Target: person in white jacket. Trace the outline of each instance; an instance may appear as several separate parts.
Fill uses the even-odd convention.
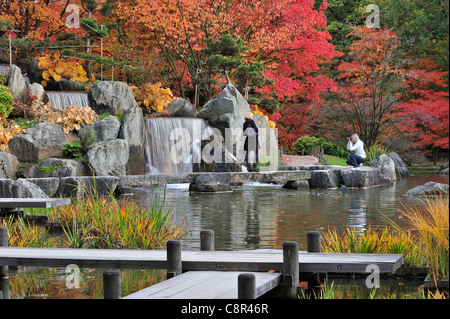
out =
[[[366,154],[364,148],[364,143],[360,140],[358,135],[357,134],[353,134],[350,138],[348,138],[347,150],[354,153],[355,154],[350,154],[350,158],[347,162],[348,165],[351,165],[355,168],[357,168],[366,161]]]

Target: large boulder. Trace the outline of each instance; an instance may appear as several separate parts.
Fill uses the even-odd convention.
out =
[[[56,177],[58,178],[63,177],[78,176],[82,176],[87,174],[87,170],[82,163],[74,160],[66,159],[53,158],[49,158],[39,162],[36,164],[30,165],[24,169],[24,176],[28,178],[41,178]]]
[[[91,168],[96,176],[123,176],[127,175],[127,166],[129,158],[129,147],[127,142],[122,139],[117,139],[115,140],[98,142],[93,144],[87,155],[88,164]]]
[[[15,198],[48,198],[48,195],[35,184],[28,181],[24,179],[19,179],[14,182],[12,189],[14,199]]]
[[[327,169],[325,170],[311,170],[311,177],[309,181],[310,188],[337,188],[343,183],[340,171],[338,170]]]
[[[90,91],[88,95],[91,108],[98,114],[110,113],[111,114],[122,114],[127,110],[134,107],[139,108],[139,107],[133,95],[132,90],[125,82],[103,81],[93,87]]]
[[[10,179],[0,179],[0,198],[9,198],[13,197],[13,195],[12,188],[14,184],[14,180]]]
[[[406,166],[403,161],[397,153],[393,152],[392,152],[387,155],[394,161],[396,174],[397,175],[397,179],[406,178],[410,175],[408,170]]]
[[[39,102],[44,102],[45,96],[45,90],[41,84],[37,83],[32,83],[34,84],[29,85],[30,95],[33,97],[35,97],[35,100]]]
[[[184,99],[177,99],[166,109],[171,117],[196,117],[197,115],[197,110],[193,104],[188,101]]]
[[[17,157],[9,153],[1,152],[0,153],[0,179],[16,179],[16,174],[20,164],[18,160],[17,161]]]
[[[15,99],[23,99],[26,86],[26,84],[21,70],[18,66],[14,65],[12,65],[10,69],[8,80],[8,86],[12,92],[14,96]]]
[[[380,172],[385,176],[393,181],[397,181],[396,167],[394,162],[392,158],[389,156],[385,154],[381,154],[376,160],[371,161],[370,166],[373,167],[379,168]]]
[[[243,149],[243,133],[242,129],[244,121],[244,117],[246,113],[251,111],[249,104],[236,88],[232,84],[228,84],[218,96],[212,100],[206,103],[199,113],[199,116],[207,121],[210,126],[219,129],[225,141],[225,145],[228,150],[233,153],[236,157],[241,158],[242,149],[237,150],[235,145],[241,145]]]
[[[9,144],[11,154],[15,155],[20,162],[34,162],[53,157],[59,157],[63,155],[62,147],[66,144],[70,142],[69,137],[64,132],[63,127],[57,124],[47,122],[43,122],[33,127],[28,129],[26,134],[19,134],[13,137]]]
[[[342,169],[341,173],[343,184],[347,187],[365,188],[375,186],[392,183],[392,180],[381,173],[380,169],[371,167],[369,168],[364,167],[360,168],[354,168]]]
[[[442,165],[438,173],[440,175],[449,175],[449,163],[445,163],[447,164]]]
[[[142,110],[138,107],[134,107],[125,111],[122,121],[122,125],[119,133],[119,137],[128,143],[129,151],[129,157],[127,165],[127,175],[141,175],[145,174],[145,124]]]
[[[26,180],[36,185],[50,198],[56,197],[54,196],[57,195],[58,190],[60,181],[60,178],[56,177],[49,177],[45,178],[29,178]]]
[[[68,92],[78,91],[85,92],[86,90],[86,83],[79,81],[73,81],[62,78],[59,82],[59,86],[62,92],[63,91],[70,91]]]
[[[39,83],[43,80],[42,75],[42,74],[44,70],[39,68],[39,61],[36,59],[32,59],[29,64],[28,66],[28,70],[27,75],[30,80],[30,83]]]
[[[108,141],[112,140],[117,139],[120,131],[121,123],[116,117],[111,115],[111,116],[105,118],[87,125],[80,130],[78,134],[79,138],[81,139],[82,145],[88,147],[97,142],[102,141]]]
[[[96,176],[94,177],[67,177],[61,178],[58,191],[58,195],[64,197],[80,197],[84,195],[109,195],[114,193],[119,183],[120,178],[115,176]]]
[[[427,182],[426,184],[415,187],[411,189],[406,192],[406,195],[416,196],[425,195],[448,195],[449,191],[449,185],[447,184],[438,183],[434,182]]]

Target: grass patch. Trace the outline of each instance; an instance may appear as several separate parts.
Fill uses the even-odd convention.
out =
[[[338,157],[330,155],[326,155],[326,154],[323,156],[326,161],[327,161],[328,165],[329,165],[348,166],[347,162],[346,164],[347,159],[345,159]]]

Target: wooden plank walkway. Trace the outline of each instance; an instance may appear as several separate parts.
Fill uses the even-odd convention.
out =
[[[177,276],[127,296],[122,299],[238,299],[238,276],[243,272],[228,272],[206,271],[190,271]],[[270,291],[281,283],[282,273],[271,273],[251,272],[255,275],[256,281],[256,298],[257,298]]]
[[[70,264],[75,264],[81,267],[105,268],[109,267],[131,269],[167,269],[167,250],[125,250],[103,249],[33,248],[0,247],[0,265],[21,266],[65,267]],[[260,250],[236,251],[182,251],[181,255],[183,271],[229,271],[252,272],[282,271],[283,263],[283,250],[262,249]],[[365,273],[368,265],[374,264],[378,266],[381,273],[394,273],[403,263],[403,255],[371,254],[308,253],[299,251],[299,272],[306,272],[360,273]]]
[[[3,208],[48,208],[69,205],[72,201],[68,198],[0,198],[0,209]]]

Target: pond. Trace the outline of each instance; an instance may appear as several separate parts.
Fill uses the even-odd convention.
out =
[[[404,196],[407,190],[430,181],[449,184],[449,176],[427,175],[416,175],[390,185],[365,189],[331,189],[287,190],[278,185],[251,183],[233,188],[233,192],[223,193],[197,193],[189,192],[188,185],[167,185],[165,192],[165,207],[170,209],[176,222],[185,221],[185,227],[188,232],[182,243],[184,249],[198,250],[200,246],[199,239],[201,230],[214,230],[216,250],[230,250],[272,248],[281,249],[284,241],[298,241],[301,250],[306,250],[306,235],[308,231],[325,230],[329,227],[335,227],[339,232],[350,226],[362,231],[369,226],[385,226],[385,216],[402,226],[404,222],[399,211],[404,205],[418,200],[414,197]],[[11,298],[102,298],[102,276],[104,269],[80,269],[80,287],[75,289],[66,285],[67,274],[65,268],[19,269],[19,271],[12,270],[9,282]],[[165,279],[165,270],[138,271],[134,270],[121,270],[122,274],[124,294],[128,294]],[[131,199],[143,205],[149,205],[151,201],[151,192],[147,189],[135,189]],[[162,187],[155,192],[156,196],[163,196],[164,190]]]
[[[383,216],[387,217],[400,225],[404,225],[399,212],[403,205],[418,199],[404,195],[407,190],[430,181],[448,184],[448,177],[435,175],[415,175],[389,186],[383,186],[364,189],[325,189],[293,190],[283,189],[281,185],[249,183],[233,188],[233,192],[215,193],[197,193],[189,192],[187,184],[167,185],[165,207],[169,207],[176,220],[180,222],[184,220],[189,232],[183,241],[183,249],[199,249],[199,230],[213,230],[215,234],[215,242],[216,250],[228,250],[274,248],[281,249],[284,241],[297,241],[302,249],[306,249],[306,235],[308,231],[325,230],[329,227],[335,227],[339,231],[349,226],[361,231],[370,225],[384,225]],[[150,205],[148,190],[142,189],[135,192],[133,200],[144,205]],[[162,196],[161,188],[156,194]]]

